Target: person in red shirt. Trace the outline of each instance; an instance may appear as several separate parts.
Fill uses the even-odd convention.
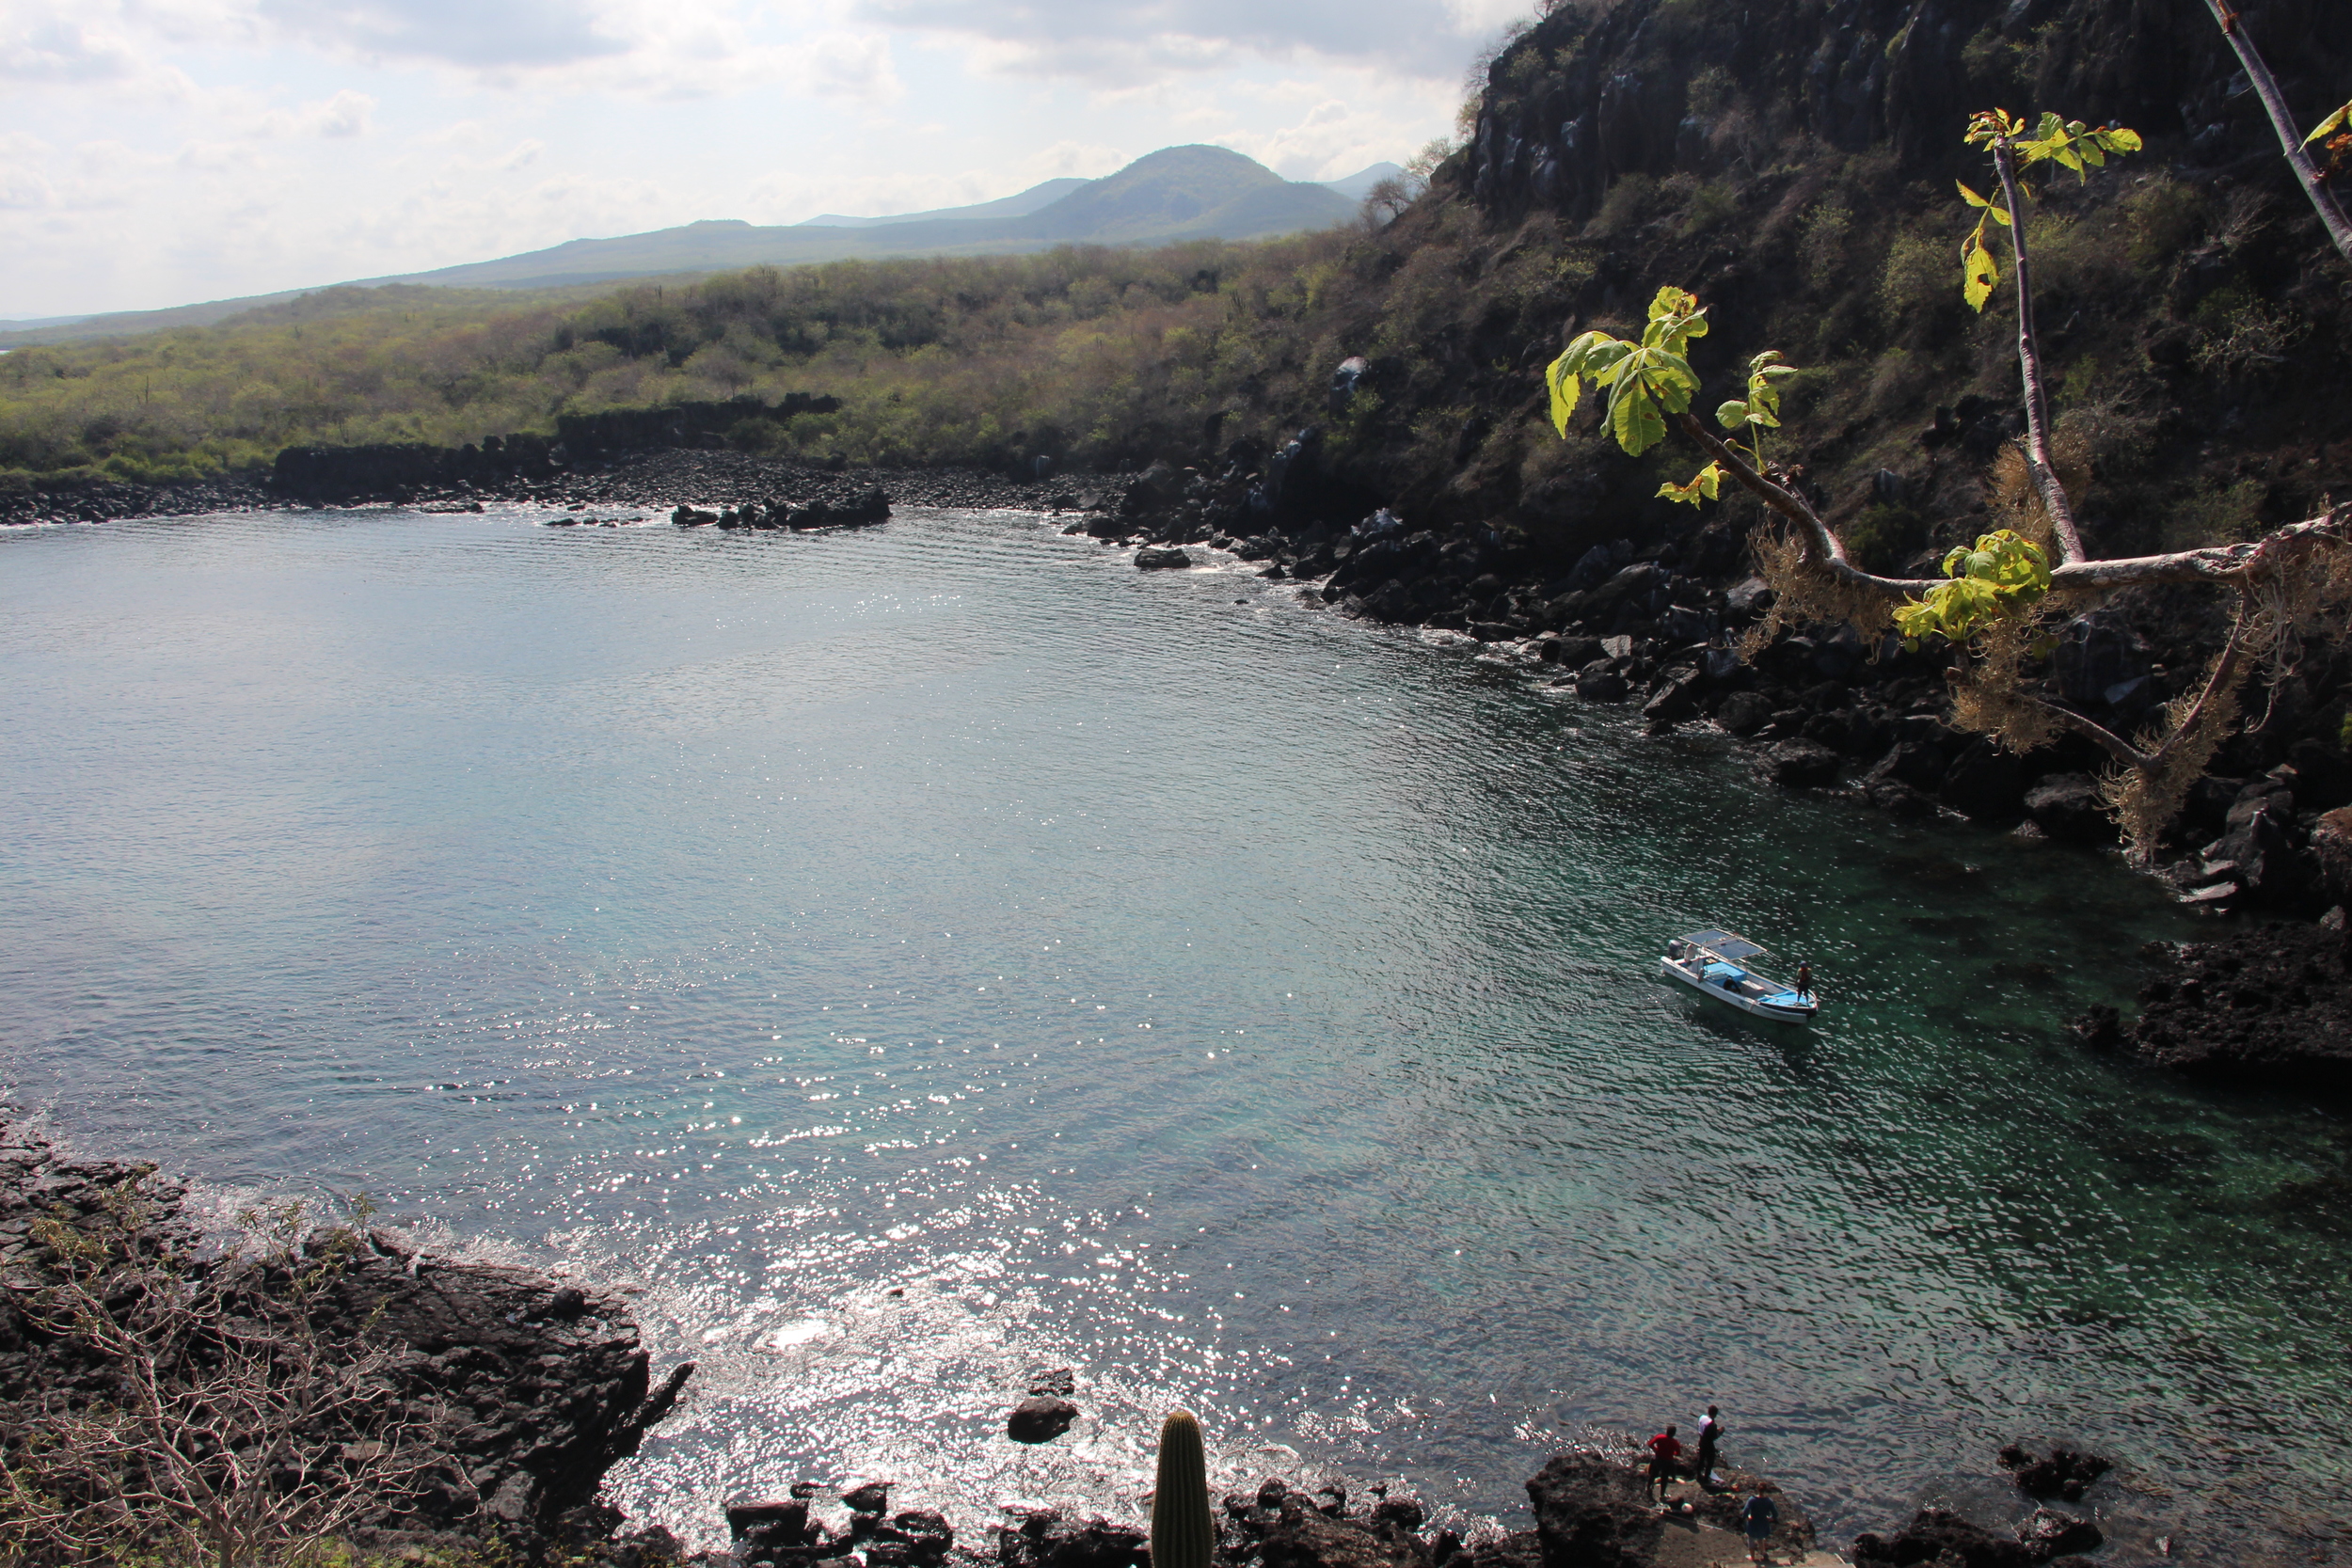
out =
[[[1645,1484],[1645,1497],[1650,1495],[1651,1488],[1655,1486],[1659,1501],[1664,1501],[1666,1483],[1676,1475],[1682,1446],[1676,1435],[1677,1428],[1670,1423],[1663,1433],[1654,1436],[1646,1445],[1652,1456]]]

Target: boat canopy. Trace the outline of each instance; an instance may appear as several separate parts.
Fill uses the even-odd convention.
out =
[[[1705,949],[1730,962],[1738,963],[1765,953],[1764,947],[1734,933],[1718,929],[1708,929],[1688,934],[1681,939],[1686,942]]]

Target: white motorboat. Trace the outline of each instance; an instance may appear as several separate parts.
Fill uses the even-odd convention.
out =
[[[1669,941],[1661,961],[1663,974],[1708,997],[1756,1016],[1782,1022],[1804,1023],[1813,1021],[1819,1004],[1809,988],[1803,990],[1757,973],[1750,964],[1767,952],[1762,946],[1725,929],[1706,929]]]

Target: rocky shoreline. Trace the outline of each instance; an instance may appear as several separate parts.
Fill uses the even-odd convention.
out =
[[[360,1521],[359,1539],[389,1549],[501,1542],[531,1558],[567,1543],[660,1548],[667,1539],[614,1542],[618,1515],[596,1501],[603,1477],[676,1402],[693,1366],[672,1368],[658,1386],[626,1303],[618,1296],[525,1270],[435,1258],[400,1232],[371,1227],[311,1309],[315,1322],[341,1341],[360,1338],[390,1348],[384,1370],[393,1394],[375,1420],[377,1431],[429,1420],[442,1434],[437,1466]],[[19,1461],[59,1413],[119,1398],[120,1367],[55,1327],[37,1292],[58,1268],[57,1251],[41,1237],[44,1220],[93,1236],[118,1222],[134,1196],[151,1216],[139,1242],[202,1270],[210,1237],[188,1210],[185,1188],[153,1180],[153,1167],[126,1161],[72,1159],[24,1122],[0,1119],[0,1455]]]
[[[889,1509],[890,1483],[874,1480],[839,1490],[801,1482],[778,1497],[740,1497],[724,1506],[729,1549],[690,1554],[666,1528],[634,1528],[597,1495],[607,1470],[636,1449],[681,1396],[693,1364],[674,1367],[658,1386],[627,1304],[618,1295],[522,1269],[437,1259],[394,1231],[370,1229],[314,1307],[322,1320],[389,1349],[388,1422],[431,1407],[440,1438],[429,1481],[383,1499],[348,1534],[365,1549],[396,1557],[489,1551],[501,1560],[624,1568],[1150,1568],[1149,1532],[1139,1524],[1019,1509],[981,1544],[959,1544],[953,1526],[934,1511]],[[1352,1496],[1343,1484],[1275,1479],[1223,1497],[1216,1559],[1220,1568],[1697,1568],[1746,1560],[1738,1510],[1750,1493],[1774,1497],[1773,1562],[1834,1568],[1806,1514],[1770,1480],[1723,1465],[1708,1484],[1678,1477],[1657,1503],[1628,1458],[1586,1451],[1554,1455],[1527,1484],[1534,1528],[1470,1540],[1433,1524],[1420,1501],[1378,1483]],[[44,1319],[37,1291],[59,1265],[49,1221],[92,1234],[118,1219],[134,1193],[159,1216],[149,1242],[194,1259],[207,1245],[183,1187],[155,1180],[151,1165],[69,1157],[24,1121],[0,1122],[0,1452],[14,1462],[41,1442],[55,1413],[113,1397],[110,1366]],[[1931,1510],[1899,1533],[1858,1537],[1852,1561],[1904,1566],[1949,1552],[1978,1568],[2032,1568],[2098,1545],[2102,1532],[2088,1517],[2042,1508],[2010,1537]],[[2078,1504],[2109,1463],[2061,1451],[2044,1458],[2010,1449],[2000,1459],[2027,1495]]]

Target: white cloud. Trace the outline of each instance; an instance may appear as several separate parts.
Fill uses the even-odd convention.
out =
[[[139,55],[123,37],[68,13],[28,7],[11,7],[6,24],[0,24],[0,79],[34,83],[88,84],[120,80],[138,73]]]
[[[482,70],[556,65],[627,52],[630,44],[599,29],[600,17],[577,0],[259,0],[257,11],[287,36],[339,51],[432,60]]]
[[[259,118],[254,134],[266,138],[342,138],[368,135],[378,101],[375,97],[346,88],[327,98],[301,105],[294,109],[272,111]]]
[[[1301,51],[1333,59],[1366,59],[1405,74],[1456,73],[1461,40],[1492,28],[1488,14],[1502,8],[1512,15],[1525,8],[1509,0],[1298,0],[1274,6],[1263,0],[1144,0],[1110,7],[1094,0],[859,0],[863,14],[892,26],[973,37],[994,46],[991,59],[1001,69],[1128,82],[1167,70],[1219,70],[1244,52],[1285,57]]]

